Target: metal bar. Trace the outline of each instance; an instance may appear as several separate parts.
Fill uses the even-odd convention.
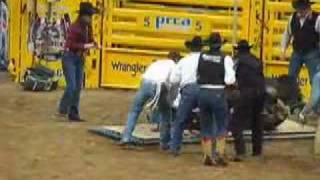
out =
[[[233,29],[232,42],[234,46],[237,42],[237,34],[238,18],[237,20],[238,14],[238,0],[233,0],[234,4],[233,9],[233,24],[232,22]]]
[[[131,17],[142,18],[147,15],[169,16],[179,17],[198,18],[204,20],[211,21],[215,23],[220,24],[232,25],[233,21],[233,18],[229,16],[215,15],[198,14],[192,13],[171,12],[167,12],[155,10],[139,10],[127,8],[114,8],[114,16],[119,17]],[[240,21],[242,20],[241,16],[240,18],[239,16]],[[242,24],[237,24],[240,25]]]
[[[180,5],[184,5],[201,6],[212,7],[210,6],[219,7],[228,7],[233,6],[233,0],[131,0],[132,2],[151,3],[163,4]],[[247,1],[245,0],[237,0],[241,2]]]

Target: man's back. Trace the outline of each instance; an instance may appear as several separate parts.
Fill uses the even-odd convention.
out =
[[[200,51],[199,53],[193,52],[195,53],[191,53],[182,59],[181,59],[172,73],[170,79],[171,82],[180,84],[180,87],[183,87],[188,84],[195,83],[196,83],[196,79],[198,63],[200,55]]]
[[[263,67],[261,61],[260,61],[253,55],[249,53],[242,53],[244,54],[239,54],[236,56],[237,64],[237,68],[236,73],[237,79],[240,89],[247,88],[255,88],[264,89],[265,83],[263,72]]]
[[[143,75],[143,79],[148,80],[150,80],[158,82],[165,82],[167,79],[172,69],[175,65],[174,61],[172,60],[167,59],[165,60],[159,60],[151,64],[147,69]]]

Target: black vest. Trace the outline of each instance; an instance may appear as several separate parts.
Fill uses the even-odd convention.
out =
[[[198,67],[197,81],[199,85],[207,84],[214,85],[224,85],[225,70],[224,65],[224,61],[225,55],[220,52],[215,52],[217,53],[211,54],[203,53],[200,55]]]
[[[294,13],[292,18],[291,25],[290,23],[293,36],[293,47],[296,52],[305,53],[318,48],[319,38],[319,34],[315,31],[315,27],[316,21],[318,17],[318,14],[313,12],[311,18],[307,18],[304,23],[303,27],[301,27],[299,18],[297,17],[297,13]]]
[[[263,72],[263,66],[260,60],[259,60],[253,55],[249,53],[242,53],[235,56],[236,64],[236,76],[238,84],[240,91],[246,89],[255,89],[261,91],[259,92],[263,92],[265,88],[265,82]]]

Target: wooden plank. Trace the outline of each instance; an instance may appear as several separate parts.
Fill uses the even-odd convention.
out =
[[[277,130],[270,132],[264,132],[264,140],[284,140],[303,139],[307,139],[314,138],[315,134],[315,128],[308,126],[302,126],[296,122],[290,121],[286,121],[277,128]],[[138,144],[143,145],[157,144],[159,141],[159,132],[153,132],[149,129],[153,126],[149,124],[138,124],[133,133],[133,141],[137,142]],[[105,137],[115,139],[117,140],[121,138],[124,126],[100,126],[94,127],[89,129],[89,132],[92,132],[96,134],[101,135]],[[199,134],[195,135],[190,134],[189,131],[185,131],[183,135],[183,143],[200,143]],[[245,131],[244,134],[246,140],[250,140],[251,131]],[[233,141],[233,139],[229,133],[228,142]]]

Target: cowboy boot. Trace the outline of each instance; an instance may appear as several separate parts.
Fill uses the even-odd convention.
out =
[[[207,166],[209,166],[213,165],[212,152],[212,140],[209,138],[202,138],[201,142],[202,146],[203,154],[204,155],[203,158],[203,164]]]
[[[217,138],[216,149],[217,147],[217,155],[216,160],[217,164],[223,166],[227,166],[228,164],[226,156],[226,137],[224,136]]]

